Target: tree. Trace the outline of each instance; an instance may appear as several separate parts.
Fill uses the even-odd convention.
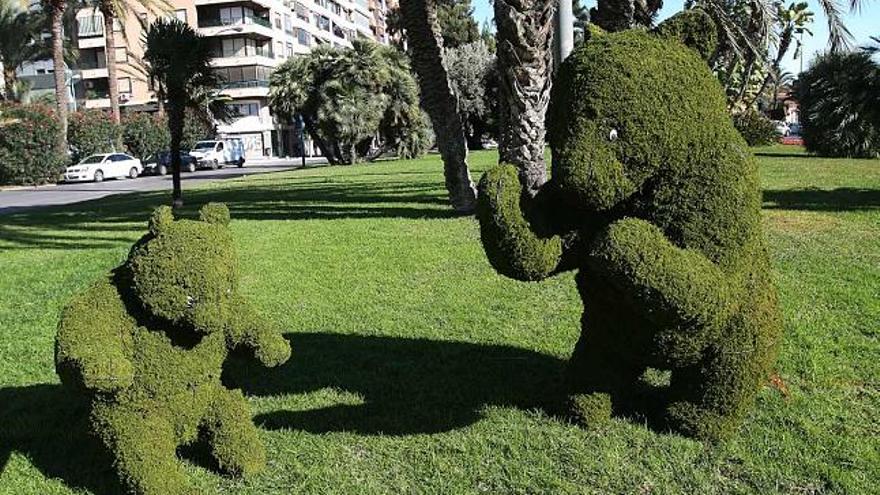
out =
[[[791,3],[785,8],[781,3],[777,7],[777,18],[778,32],[776,44],[776,53],[771,66],[763,80],[760,87],[747,107],[752,107],[756,101],[770,85],[773,80],[778,78],[782,75],[781,63],[793,43],[795,43],[794,58],[798,57],[802,48],[800,38],[805,33],[812,36],[812,32],[805,26],[812,23],[814,15],[809,9],[806,2]]]
[[[114,24],[119,23],[130,17],[135,16],[135,9],[141,9],[153,13],[157,13],[168,9],[169,3],[165,0],[93,0],[95,8],[101,12],[103,18],[104,30],[106,67],[108,72],[110,108],[113,120],[118,124],[121,118],[119,102],[119,95],[117,77],[116,44],[115,39]],[[121,32],[127,46],[128,40],[127,33],[123,27]],[[137,17],[139,22],[144,23],[141,19]],[[142,24],[143,29],[148,26]]]
[[[10,101],[18,99],[16,70],[22,63],[34,60],[46,55],[49,47],[39,38],[46,25],[45,18],[40,14],[21,11],[11,0],[0,0],[0,62],[3,66],[3,75],[5,86],[5,98]]]
[[[849,52],[828,52],[817,57],[806,71],[802,73],[795,87],[795,93],[800,105],[800,119],[804,141],[807,150],[823,156],[868,158],[880,156],[880,83],[880,65],[872,59],[871,54],[865,51]]]
[[[211,68],[212,50],[210,44],[187,24],[179,20],[161,18],[150,26],[145,35],[145,44],[146,48],[143,59],[149,76],[156,87],[157,98],[165,102],[171,139],[170,143],[174,207],[179,207],[183,205],[180,177],[181,160],[180,152],[187,107],[204,107],[198,102],[194,101],[192,95],[202,93],[204,88],[212,88],[218,86],[221,81],[219,77]]]
[[[464,124],[469,150],[482,149],[482,135],[494,127],[494,113],[497,109],[497,74],[495,58],[484,41],[481,40],[454,48],[444,48],[444,57],[452,89],[457,98],[461,119]]]
[[[480,37],[480,30],[473,16],[473,8],[470,0],[439,0],[437,12],[444,47],[451,48],[460,46],[477,41]]]
[[[54,71],[55,93],[57,108],[57,116],[59,120],[59,131],[56,145],[59,153],[67,154],[67,147],[68,99],[68,92],[65,79],[66,71],[63,29],[64,17],[67,6],[67,0],[43,0],[43,11],[49,12],[51,33],[51,49]]]
[[[405,56],[394,48],[386,47],[365,39],[354,39],[351,48],[324,46],[317,47],[308,54],[290,59],[275,71],[270,79],[270,106],[275,114],[287,120],[301,117],[306,128],[330,163],[335,164],[349,164],[363,160],[372,160],[388,151],[395,151],[405,158],[419,153],[424,149],[417,144],[423,142],[424,124],[418,104],[418,89]]]
[[[500,161],[517,167],[521,181],[528,194],[533,194],[546,180],[546,167],[544,159],[545,137],[545,118],[551,87],[552,49],[552,34],[554,29],[555,5],[554,0],[495,0],[494,9],[497,31],[497,51],[500,89],[499,104],[500,109],[499,154]]]
[[[406,30],[412,65],[417,75],[421,91],[420,95],[422,106],[430,117],[436,137],[437,143],[444,165],[445,183],[450,196],[450,202],[455,210],[462,213],[470,213],[474,211],[476,200],[476,192],[467,163],[467,149],[464,130],[458,111],[456,100],[451,88],[447,72],[442,59],[443,42],[437,17],[437,6],[434,0],[405,0],[401,5],[401,16]]]
[[[589,10],[589,20],[606,31],[619,31],[639,25],[649,27],[653,26],[657,14],[663,4],[662,0],[598,0],[596,7]],[[580,7],[577,2],[576,7]]]

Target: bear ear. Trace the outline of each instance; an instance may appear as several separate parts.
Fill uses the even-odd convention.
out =
[[[227,206],[222,203],[207,203],[200,210],[200,220],[208,223],[225,226],[229,224],[230,220],[230,213]]]
[[[173,223],[174,220],[172,208],[168,206],[160,206],[155,209],[152,214],[149,221],[149,229],[152,234],[157,235]]]
[[[704,11],[700,9],[690,9],[681,12],[671,17],[657,26],[654,31],[659,36],[680,41],[687,46],[697,51],[707,61],[714,53],[717,47],[718,41],[717,26],[710,16]]]

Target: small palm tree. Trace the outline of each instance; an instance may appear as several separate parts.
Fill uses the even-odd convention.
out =
[[[187,24],[176,19],[159,19],[149,27],[144,37],[146,49],[143,57],[147,73],[153,82],[157,97],[165,103],[171,140],[171,155],[173,187],[173,207],[183,206],[180,178],[180,145],[183,133],[185,113],[186,108],[204,109],[206,105],[202,97],[209,89],[217,87],[221,82],[220,78],[211,68],[210,61],[212,57],[210,44]]]
[[[44,15],[22,11],[10,0],[0,0],[0,62],[3,66],[3,74],[5,85],[5,96],[7,100],[17,99],[16,85],[17,81],[16,70],[22,63],[38,59],[48,55],[48,46],[40,40],[40,35],[46,25]]]

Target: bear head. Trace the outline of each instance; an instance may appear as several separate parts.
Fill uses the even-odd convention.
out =
[[[236,292],[236,257],[232,235],[228,227],[230,215],[226,205],[213,203],[201,207],[199,220],[175,220],[171,208],[164,206],[155,209],[149,223],[149,233],[133,247],[127,263],[132,279],[133,292],[145,310],[154,316],[171,322],[182,327],[189,327],[201,335],[220,330],[233,310],[233,298]]]

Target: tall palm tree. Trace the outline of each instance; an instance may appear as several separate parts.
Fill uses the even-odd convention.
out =
[[[552,60],[552,45],[556,4],[555,0],[494,0],[494,11],[497,30],[497,57],[500,70],[500,101],[499,160],[517,167],[521,183],[529,194],[533,194],[546,180],[546,165],[544,160],[545,138],[545,117],[550,95]]]
[[[117,79],[118,70],[116,58],[116,43],[114,29],[114,24],[118,22],[122,25],[121,33],[126,45],[128,44],[128,36],[124,24],[125,20],[135,15],[137,10],[145,10],[150,13],[156,14],[168,11],[171,7],[167,0],[93,0],[95,9],[101,12],[103,19],[104,29],[106,66],[108,73],[108,86],[112,119],[118,124],[121,120]],[[139,22],[143,22],[139,16]],[[146,29],[146,25],[141,26]]]
[[[10,100],[16,99],[16,69],[23,63],[41,58],[47,54],[47,45],[39,38],[45,26],[45,18],[41,14],[22,11],[12,0],[0,0],[0,61],[3,65],[3,74],[5,86],[5,99]]]
[[[180,177],[180,146],[183,133],[185,113],[186,108],[204,108],[204,102],[195,99],[205,93],[206,88],[216,88],[221,82],[219,77],[212,69],[210,63],[212,56],[210,44],[189,25],[176,19],[167,19],[161,18],[149,26],[144,38],[146,48],[143,58],[144,63],[156,89],[157,97],[166,102],[165,106],[168,117],[168,124],[171,137],[171,153],[173,192],[173,207],[179,207],[183,205]]]
[[[66,69],[65,58],[64,19],[68,4],[67,0],[43,0],[43,13],[48,13],[50,20],[51,44],[51,57],[53,62],[55,87],[55,96],[57,108],[57,114],[59,121],[59,132],[56,142],[58,152],[66,156],[68,149],[67,143],[68,109],[69,102],[67,86],[65,81]]]
[[[406,31],[407,40],[413,67],[417,75],[420,88],[422,105],[432,121],[437,143],[444,165],[445,182],[453,208],[460,213],[469,213],[474,211],[476,204],[476,189],[471,178],[467,162],[467,147],[464,126],[461,120],[456,99],[452,91],[442,57],[443,43],[437,15],[437,5],[435,0],[404,0],[400,6],[401,17]]]

